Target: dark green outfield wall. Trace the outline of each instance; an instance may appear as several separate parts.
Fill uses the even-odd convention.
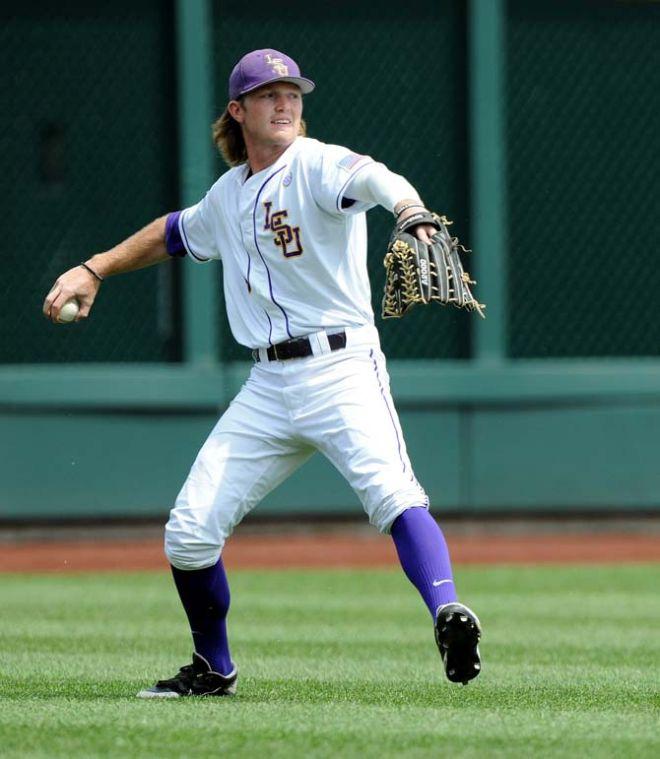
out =
[[[433,306],[378,325],[416,471],[439,511],[660,509],[660,266],[660,175],[654,158],[660,149],[660,3],[605,0],[411,0],[407,3],[290,0],[285,7],[266,2],[121,0],[106,6],[71,0],[54,4],[27,0],[0,11],[0,55],[7,82],[0,92],[2,130],[0,284],[5,316],[0,322],[0,519],[165,515],[201,441],[247,375],[246,351],[232,343],[223,311],[220,265],[197,267],[181,261],[106,282],[89,323],[63,328],[52,327],[39,314],[44,295],[59,272],[123,238],[159,214],[196,203],[223,168],[210,142],[210,124],[224,107],[226,79],[237,57],[255,47],[274,47],[290,53],[319,87],[304,103],[310,134],[372,155],[412,180],[429,206],[455,219],[455,231],[475,252],[468,257],[488,319]],[[261,513],[356,513],[358,501],[327,464],[317,459],[269,497]],[[381,209],[369,213],[370,273],[376,313],[382,288],[382,255],[392,218]]]
[[[660,425],[660,403],[639,403],[509,407],[404,410],[400,416],[416,472],[431,497],[434,512],[545,511],[551,508],[562,510],[649,510],[660,505],[660,469],[657,465],[657,444]],[[116,412],[102,415],[82,411],[49,413],[20,411],[0,415],[6,451],[0,462],[0,515],[1,519],[119,517],[142,516],[165,518],[201,442],[213,426],[216,417],[210,413],[177,414]],[[345,482],[319,454],[259,506],[257,514],[361,514],[359,502]]]

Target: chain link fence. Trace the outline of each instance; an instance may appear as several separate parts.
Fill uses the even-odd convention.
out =
[[[39,313],[43,298],[57,275],[97,251],[106,249],[159,214],[178,207],[178,184],[174,4],[155,0],[126,0],[94,5],[68,0],[55,4],[30,0],[1,12],[0,38],[3,67],[0,145],[2,149],[3,244],[1,292],[8,317],[0,322],[0,363],[179,361],[181,356],[179,264],[156,267],[105,283],[92,320],[74,329],[52,327]],[[514,358],[658,356],[660,345],[660,269],[653,258],[660,247],[660,177],[655,160],[660,150],[660,3],[605,0],[508,0],[506,7],[506,92],[508,221],[508,354]],[[215,112],[225,109],[227,77],[237,59],[252,48],[275,47],[293,56],[318,87],[304,102],[309,135],[371,155],[411,180],[429,206],[455,219],[455,232],[469,244],[471,221],[468,194],[466,3],[460,1],[412,0],[405,5],[367,1],[360,3],[290,0],[285,7],[257,0],[249,5],[230,0],[213,4]],[[384,250],[393,218],[380,208],[368,213],[373,301],[385,350],[391,358],[470,358],[470,314],[437,307],[413,310],[403,321],[380,321]],[[246,359],[248,353],[233,342],[222,306],[222,360]],[[217,172],[226,170],[217,157]]]
[[[658,356],[660,352],[660,268],[656,260],[660,246],[660,4],[648,2],[577,2],[510,0],[508,10],[507,77],[509,228],[509,350],[512,357]]]
[[[29,0],[0,10],[0,45],[3,75],[0,141],[3,159],[0,187],[3,199],[2,274],[0,289],[5,315],[0,324],[0,363],[164,361],[179,359],[177,285],[173,267],[158,267],[106,282],[98,299],[93,319],[72,329],[51,326],[41,315],[41,304],[56,276],[94,253],[110,247],[164,211],[177,206],[176,115],[173,90],[172,19],[169,4],[151,0],[116,0],[110,4],[71,2],[46,3]]]
[[[358,3],[322,1],[312,5],[301,0],[290,0],[284,7],[260,0],[247,4],[232,0],[216,4],[214,22],[216,111],[221,114],[226,104],[228,76],[237,60],[249,50],[270,47],[286,52],[318,86],[305,100],[305,116],[309,136],[367,154],[409,179],[430,207],[454,219],[456,232],[468,236],[467,185],[465,26],[464,2],[409,1],[405,6],[368,0]],[[404,320],[379,320],[384,274],[382,260],[394,218],[381,208],[368,213],[369,262],[374,308],[384,348],[389,358],[466,358],[469,354],[469,315],[440,307],[413,310]],[[224,318],[223,355],[225,359],[245,358],[246,352],[233,342]]]

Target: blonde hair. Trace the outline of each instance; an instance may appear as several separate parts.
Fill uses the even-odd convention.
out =
[[[227,164],[231,167],[247,162],[248,157],[241,126],[229,113],[226,108],[224,113],[212,124],[212,135],[213,141]],[[305,121],[301,119],[299,131],[299,136],[306,136],[307,130]]]

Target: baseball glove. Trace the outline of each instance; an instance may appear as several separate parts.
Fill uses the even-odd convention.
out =
[[[481,317],[486,318],[482,310],[486,307],[474,298],[470,288],[475,283],[464,270],[459,253],[459,249],[465,253],[470,252],[461,245],[456,237],[451,237],[447,229],[452,222],[445,217],[426,211],[411,216],[397,224],[391,236],[384,262],[386,273],[382,311],[383,318],[401,317],[415,304],[427,304],[432,301],[477,311]],[[433,225],[438,231],[433,235],[431,244],[425,244],[407,231],[420,224]]]

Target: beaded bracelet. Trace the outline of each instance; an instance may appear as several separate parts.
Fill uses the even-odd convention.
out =
[[[421,208],[425,208],[424,204],[418,203],[411,203],[401,207],[398,211],[394,214],[397,219],[403,212],[411,208],[415,208],[416,207]]]

